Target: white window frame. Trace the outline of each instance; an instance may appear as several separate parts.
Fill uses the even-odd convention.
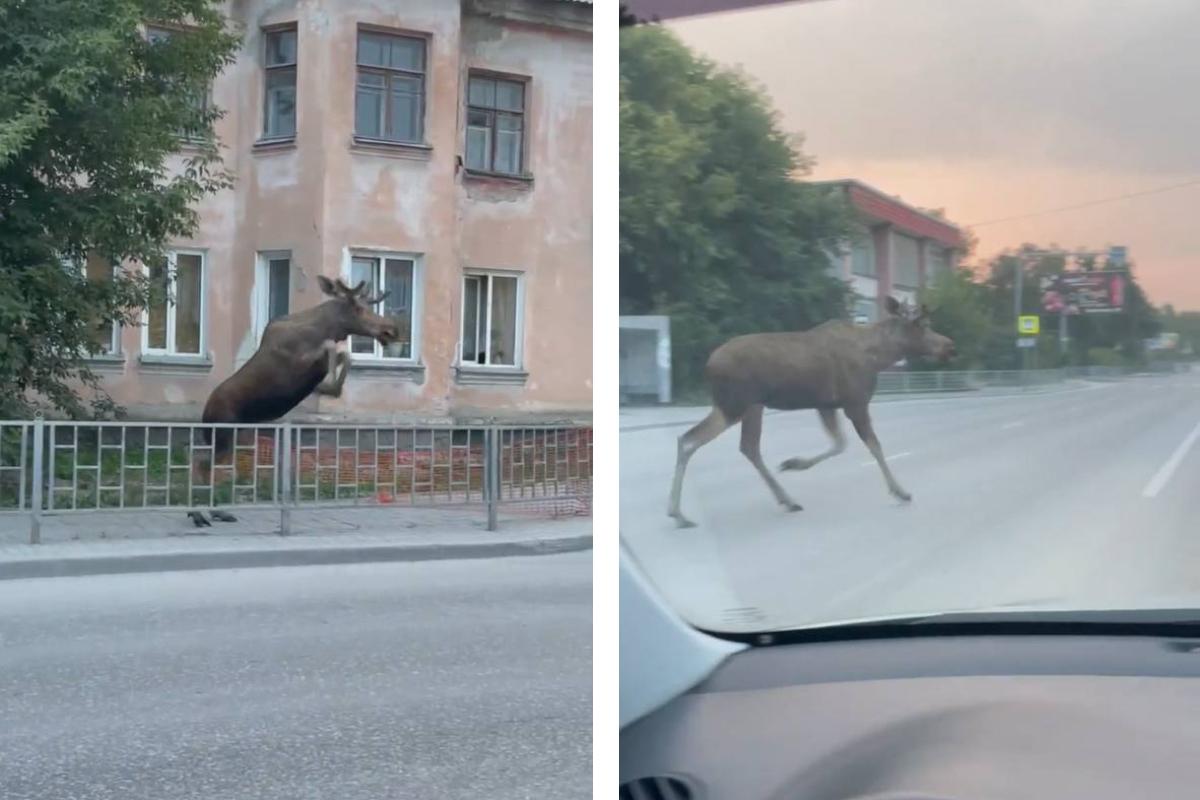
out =
[[[166,348],[152,348],[149,344],[149,309],[143,313],[142,324],[141,349],[143,355],[154,357],[175,357],[201,359],[206,359],[208,354],[207,325],[209,278],[209,264],[206,250],[197,248],[175,247],[166,251],[168,261],[169,291],[170,298],[167,302]],[[176,304],[174,300],[176,293],[175,276],[178,255],[199,255],[201,262],[199,353],[182,353],[175,351],[176,315]],[[151,268],[147,264],[143,269],[148,278]]]
[[[265,27],[261,29],[263,45],[263,113],[260,137],[266,141],[287,141],[296,138],[299,120],[299,94],[298,71],[299,47],[298,24],[293,22]],[[267,130],[270,117],[270,97],[269,86],[271,74],[291,72],[294,96],[293,101],[292,133],[273,133]],[[295,37],[295,59],[289,64],[278,64],[272,65],[268,63],[269,41],[271,36],[290,33]]]
[[[110,322],[112,327],[109,349],[95,354],[85,354],[87,358],[98,357],[102,358],[122,355],[121,344],[121,338],[123,327],[118,321],[114,320]],[[86,269],[86,259],[82,261],[70,258],[62,257],[61,262],[66,269],[76,271],[85,281],[89,280]],[[116,277],[120,265],[112,265],[113,277]]]
[[[517,270],[473,268],[464,270],[460,287],[461,296],[456,365],[474,369],[503,370],[522,370],[524,365],[525,301],[525,272]],[[491,342],[490,336],[486,338],[488,359],[487,363],[481,364],[475,361],[463,361],[463,324],[466,318],[466,279],[470,277],[493,277],[515,278],[517,282],[515,322],[516,326],[514,364],[491,364],[490,352]],[[484,323],[485,330],[491,331],[492,291],[493,283],[489,279],[486,303],[487,314]],[[476,324],[478,329],[480,322],[477,314]]]
[[[288,314],[292,313],[292,271],[293,259],[291,250],[269,250],[257,252],[255,271],[253,318],[253,329],[256,344],[260,342],[269,322],[270,304],[270,260],[288,259],[289,265]]]
[[[382,285],[385,272],[382,268],[384,260],[393,259],[412,261],[413,271],[411,301],[411,345],[409,358],[384,355],[382,346],[377,340],[373,340],[373,353],[352,353],[352,345],[348,342],[347,346],[351,361],[361,361],[385,364],[406,365],[420,365],[424,275],[424,259],[423,254],[357,247],[345,251],[341,273],[341,278],[348,286],[352,286],[352,261],[356,258],[369,258],[378,260],[381,270],[379,291],[387,291],[387,285]]]

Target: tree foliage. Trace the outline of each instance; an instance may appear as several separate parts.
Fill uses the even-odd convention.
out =
[[[809,172],[813,162],[800,151],[800,139],[783,131],[762,90],[739,72],[721,68],[695,54],[661,25],[622,28],[620,48],[620,285],[622,314],[670,314],[677,384],[685,388],[700,384],[703,366],[712,349],[732,336],[753,331],[802,329],[845,313],[847,286],[828,273],[828,253],[849,235],[849,213],[832,194],[798,180]]]
[[[1037,348],[1038,366],[1073,365],[1106,365],[1116,362],[1135,366],[1145,360],[1144,340],[1158,334],[1162,328],[1161,314],[1150,302],[1137,280],[1135,263],[1127,264],[1130,278],[1126,293],[1126,310],[1118,314],[1069,316],[1067,320],[1068,350],[1060,356],[1058,315],[1041,311],[1041,279],[1070,270],[1091,270],[1103,268],[1093,257],[1069,258],[1066,251],[1054,245],[1044,248],[1025,243],[1020,247],[995,257],[975,271],[963,273],[962,278],[975,287],[976,296],[982,298],[989,331],[984,339],[981,351],[972,354],[977,361],[972,364],[994,369],[1014,368],[1021,365],[1021,355],[1016,346],[1017,337],[1014,300],[1016,270],[1019,264],[1022,272],[1021,313],[1040,315],[1042,324]],[[949,326],[944,332],[957,340],[956,332],[964,331],[972,342],[978,332],[964,315],[955,313],[943,323]],[[943,305],[942,290],[937,287],[927,295],[929,305]],[[965,287],[956,287],[956,294],[966,291]],[[945,302],[956,302],[951,296]]]
[[[195,102],[235,54],[238,42],[214,0],[8,0],[0,5],[0,282],[0,411],[5,416],[27,414],[33,406],[48,406],[73,416],[115,410],[83,357],[98,350],[94,334],[98,322],[135,323],[155,291],[136,271],[119,271],[111,280],[90,282],[63,261],[81,264],[90,255],[115,264],[158,263],[169,240],[190,236],[198,222],[192,206],[204,195],[230,185],[231,178],[222,168],[211,126],[221,111]],[[180,150],[180,131],[189,131],[189,154],[181,169],[168,169],[168,159]],[[149,42],[140,27],[146,22],[175,30],[165,41]],[[87,404],[78,389],[81,385],[94,391]]]
[[[992,320],[990,291],[987,286],[976,281],[970,270],[958,269],[940,273],[928,289],[922,293],[922,302],[930,308],[930,324],[933,330],[948,336],[954,340],[958,356],[952,364],[943,365],[936,362],[921,361],[912,365],[917,369],[945,369],[982,368],[988,355],[988,347],[994,334],[994,324]]]

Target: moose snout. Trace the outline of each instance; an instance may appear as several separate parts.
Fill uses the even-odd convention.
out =
[[[386,346],[397,341],[400,338],[399,327],[395,322],[388,322],[381,326],[379,333],[377,337],[380,342]]]
[[[945,361],[949,361],[957,356],[957,351],[954,342],[951,340],[947,339],[942,350],[942,359]]]

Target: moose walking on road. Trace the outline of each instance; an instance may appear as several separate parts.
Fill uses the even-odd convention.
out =
[[[927,308],[914,313],[889,296],[884,318],[869,326],[855,326],[841,320],[828,321],[808,331],[752,334],[734,338],[715,350],[705,366],[713,398],[713,408],[707,417],[679,438],[677,459],[668,512],[681,528],[695,525],[681,512],[680,499],[685,469],[694,452],[734,424],[741,422],[740,448],[766,482],[777,501],[788,511],[801,511],[766,467],[759,452],[763,413],[766,408],[782,410],[816,409],[833,443],[827,451],[810,458],[791,457],[782,463],[780,470],[805,470],[845,450],[845,442],[838,424],[837,409],[842,409],[876,460],[892,495],[906,502],[912,499],[891,473],[871,424],[868,408],[879,372],[904,358],[928,357],[947,361],[955,355],[954,342],[930,329]]]
[[[317,280],[321,289],[330,299],[314,307],[275,319],[265,328],[259,348],[242,367],[213,390],[201,415],[204,423],[253,424],[274,421],[285,415],[313,392],[334,397],[341,395],[349,364],[348,354],[337,351],[337,344],[352,335],[369,336],[386,346],[399,339],[398,324],[370,309],[385,299],[387,293],[372,298],[364,297],[364,282],[352,288],[341,282],[318,276]],[[233,448],[233,431],[218,429],[210,468],[229,455]],[[188,514],[197,526],[210,525],[202,512],[193,511]],[[219,521],[237,521],[232,515],[214,509],[211,516]]]

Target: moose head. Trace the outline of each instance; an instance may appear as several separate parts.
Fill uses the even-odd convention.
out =
[[[386,346],[400,339],[399,327],[396,322],[375,312],[372,308],[383,302],[389,293],[385,292],[375,297],[365,296],[365,281],[349,288],[341,279],[335,281],[323,276],[318,276],[317,280],[322,292],[333,298],[322,304],[323,310],[332,317],[332,321],[345,336],[352,335],[369,336]]]
[[[932,358],[946,363],[956,355],[955,345],[951,339],[932,330],[930,326],[929,311],[925,304],[916,309],[910,309],[900,303],[895,298],[888,296],[885,302],[888,317],[883,323],[892,339],[906,358]]]

